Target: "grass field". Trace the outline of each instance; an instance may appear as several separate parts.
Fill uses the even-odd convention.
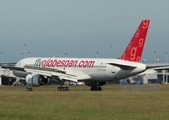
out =
[[[0,87],[0,120],[169,120],[169,85],[111,85],[103,86],[103,91],[89,91],[90,88],[86,86],[71,86],[69,91],[57,91],[57,86],[51,86],[35,87],[32,92],[27,92],[25,87]]]

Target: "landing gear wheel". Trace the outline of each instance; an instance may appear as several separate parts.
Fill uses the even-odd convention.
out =
[[[25,89],[28,91],[32,91],[32,88],[27,87],[29,88]]]
[[[95,87],[92,86],[91,89],[91,91],[95,91]]]
[[[61,87],[63,86],[57,88],[59,89],[56,90],[61,91],[69,91],[69,87]]]
[[[69,87],[64,87],[64,91],[69,91]]]
[[[93,86],[91,87],[91,91],[102,91],[102,88],[101,87]]]
[[[29,91],[29,88],[25,89],[28,91]]]
[[[102,88],[100,87],[98,87],[98,91],[102,91]]]

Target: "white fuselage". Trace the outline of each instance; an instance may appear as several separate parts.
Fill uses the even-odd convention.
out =
[[[136,62],[132,62],[118,59],[109,59],[91,58],[27,58],[20,60],[16,65],[16,67],[20,67],[22,68],[26,65],[37,67],[48,68],[52,68],[65,71],[68,72],[76,74],[74,75],[78,74],[79,71],[91,77],[91,80],[102,81],[110,81],[123,79],[137,74],[142,72],[146,70],[146,65],[141,63]],[[124,69],[118,66],[112,65],[108,63],[114,63],[119,65],[132,66],[136,68],[130,69]],[[25,76],[29,73],[24,72],[20,72],[15,70],[14,73],[16,76],[21,77],[27,77]],[[84,81],[86,79],[80,79],[80,76],[78,80]]]

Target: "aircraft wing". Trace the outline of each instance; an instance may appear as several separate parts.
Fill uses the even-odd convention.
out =
[[[32,73],[35,74],[39,74],[47,76],[57,76],[60,80],[65,79],[71,81],[77,82],[79,80],[84,80],[91,79],[91,77],[84,73],[80,71],[74,71],[76,72],[69,70],[60,70],[52,68],[45,68],[35,67],[29,66],[25,66],[24,68],[26,72]]]
[[[13,66],[5,66],[7,65],[0,67],[4,69],[16,70],[21,71],[25,71],[24,68]]]
[[[74,70],[75,71],[67,70],[62,70],[51,68],[46,68],[36,67],[27,65],[25,66],[23,67],[25,68],[15,67],[16,66],[11,67],[7,66],[4,66],[1,68],[13,70],[24,71],[28,73],[30,73],[34,75],[36,74],[40,74],[45,76],[54,77],[54,76],[59,78],[61,80],[63,79],[76,82],[79,80],[86,80],[91,79],[91,77],[84,73],[80,71]]]
[[[47,68],[33,67],[31,66],[25,66],[24,69],[26,72],[33,74],[40,74],[46,76],[52,77],[53,76],[57,76],[60,80],[64,79],[72,81],[77,82],[77,76],[73,74],[69,74],[65,72],[67,71],[57,70],[59,69]]]

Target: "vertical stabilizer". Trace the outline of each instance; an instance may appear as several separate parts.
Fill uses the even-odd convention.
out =
[[[131,40],[123,54],[119,59],[131,61],[138,62],[140,62],[142,56],[143,48],[144,50],[144,45],[146,38],[147,33],[150,21],[151,20],[142,20],[142,21],[139,26]]]

